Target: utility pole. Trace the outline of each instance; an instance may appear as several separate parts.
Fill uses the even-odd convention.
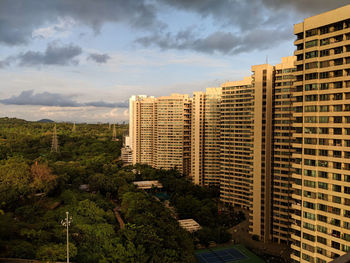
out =
[[[59,151],[58,147],[58,143],[57,132],[56,125],[55,123],[54,127],[52,139],[51,152],[55,152],[58,153]]]
[[[67,259],[67,263],[69,263],[69,228],[70,224],[73,220],[72,221],[72,217],[69,217],[69,212],[66,212],[66,218],[63,220],[61,220],[61,224],[65,227],[66,227],[66,236],[67,250],[66,248],[67,253],[66,257]]]

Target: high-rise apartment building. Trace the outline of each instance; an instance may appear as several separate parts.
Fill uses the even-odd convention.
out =
[[[147,164],[153,166],[155,159],[154,149],[155,151],[156,117],[156,99],[152,97],[143,97],[138,97],[132,102],[133,107],[133,111],[130,119],[130,123],[132,123],[133,129],[131,133],[132,135],[132,139],[133,163]]]
[[[253,153],[253,164],[252,189],[252,203],[249,211],[250,221],[249,229],[251,234],[259,236],[261,240],[270,241],[271,237],[271,187],[272,141],[272,107],[274,76],[274,66],[267,64],[258,65],[252,66],[252,87],[254,91],[253,104]]]
[[[176,168],[181,172],[188,175],[190,171],[190,165],[191,147],[190,143],[191,137],[191,98],[187,95],[174,94],[167,96],[157,98],[144,96],[137,96],[132,99],[132,111],[130,115],[130,123],[132,123],[132,141],[133,163],[147,164],[157,168],[169,169]]]
[[[154,167],[168,169],[176,168],[182,173],[186,175],[190,175],[191,147],[191,113],[192,99],[187,95],[177,94],[173,94],[169,96],[160,97],[156,99],[156,118],[155,126]]]
[[[241,81],[226,82],[222,85],[221,110],[221,156],[220,197],[221,201],[228,205],[245,208],[249,208],[251,204],[251,198],[252,194],[251,189],[252,180],[253,158],[252,154],[253,142],[253,98],[254,94],[252,86],[252,79],[248,77]]]
[[[220,182],[220,112],[221,88],[207,88],[205,92],[194,92],[192,102],[192,123],[191,146],[191,176],[194,183],[196,184],[208,186],[219,186]]]
[[[275,72],[273,94],[273,137],[272,142],[273,146],[272,155],[272,213],[272,242],[289,244],[291,241],[291,231],[290,227],[291,223],[292,205],[292,154],[293,126],[293,112],[292,103],[293,85],[295,77],[295,57],[291,56],[282,58],[282,63],[275,65]]]
[[[293,262],[329,262],[336,257],[350,251],[350,86],[350,5],[308,18],[301,23],[294,26],[295,42],[296,49],[295,54],[297,58],[296,65],[295,99],[293,106],[295,110],[294,114],[295,141],[293,145],[295,149],[293,167],[295,171],[293,175],[294,181],[293,185],[294,191],[293,197],[295,201],[292,227],[293,231],[292,258]]]
[[[274,241],[280,243],[289,243],[290,237],[291,195],[292,191],[291,182],[291,160],[292,118],[291,97],[294,74],[294,65],[295,57],[285,57],[280,64],[274,66],[267,64],[252,66],[252,76],[241,81],[229,82],[222,85],[221,114],[221,181],[220,185],[221,201],[230,205],[249,209],[249,232],[265,242]]]

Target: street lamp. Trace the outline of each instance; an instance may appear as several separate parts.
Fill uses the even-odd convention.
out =
[[[61,220],[61,224],[65,227],[66,227],[66,232],[67,248],[67,263],[69,263],[69,226],[72,221],[73,221],[71,215],[69,218],[69,212],[66,212],[66,218],[63,220]]]

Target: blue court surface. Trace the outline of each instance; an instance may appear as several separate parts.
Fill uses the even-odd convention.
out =
[[[217,250],[213,250],[195,254],[197,259],[199,263],[230,263],[241,260],[247,258],[247,256],[243,254],[239,251],[233,248],[227,248],[229,249]]]

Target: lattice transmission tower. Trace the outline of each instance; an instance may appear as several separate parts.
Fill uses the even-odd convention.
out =
[[[57,153],[59,152],[58,141],[57,134],[56,123],[54,126],[52,138],[51,152],[55,152]]]
[[[77,131],[76,130],[76,123],[74,121],[72,131],[73,132]]]
[[[119,141],[119,139],[117,139],[116,134],[117,136],[115,124],[113,124],[113,130],[112,137],[112,141]]]

